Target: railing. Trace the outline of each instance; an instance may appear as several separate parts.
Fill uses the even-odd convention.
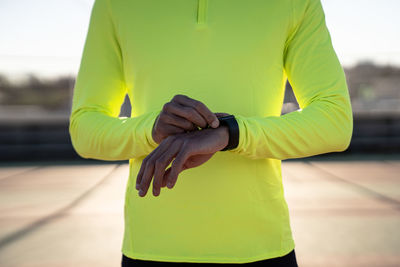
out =
[[[27,117],[23,119],[9,118],[0,120],[0,161],[23,160],[64,160],[81,159],[74,150],[72,146],[68,130],[69,118],[65,115],[52,114],[50,118],[41,118]],[[400,153],[400,116],[395,114],[355,114],[352,140],[348,149],[342,153],[348,154],[355,153]]]

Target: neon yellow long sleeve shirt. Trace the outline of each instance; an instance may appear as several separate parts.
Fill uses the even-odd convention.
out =
[[[320,0],[241,1],[237,0],[96,0],[93,7],[78,75],[75,84],[69,130],[74,149],[81,157],[103,160],[129,160],[129,175],[125,195],[124,217],[125,225],[121,252],[128,257],[147,260],[186,262],[242,263],[283,256],[295,248],[282,181],[281,160],[344,151],[349,146],[353,127],[352,109],[344,72],[333,47]],[[152,127],[163,106],[177,94],[183,94],[202,102],[214,112],[234,114],[239,124],[239,145],[231,151],[219,151],[205,164],[181,172],[174,188],[161,190],[161,194],[155,198],[152,193],[140,198],[134,186],[143,159],[158,146],[151,136]],[[281,115],[286,80],[290,82],[300,107],[299,110]],[[132,104],[132,117],[118,117],[126,93]]]

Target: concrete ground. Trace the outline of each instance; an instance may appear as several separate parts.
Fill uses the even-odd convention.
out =
[[[11,266],[120,266],[123,229],[123,203],[129,165],[120,163],[98,164],[74,164],[33,163],[29,164],[0,164],[0,267]],[[378,159],[316,160],[288,160],[282,162],[283,183],[291,217],[291,223],[299,266],[364,266],[400,266],[400,159],[383,157]]]

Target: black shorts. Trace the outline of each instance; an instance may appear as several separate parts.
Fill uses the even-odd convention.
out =
[[[235,264],[207,263],[199,263],[177,262],[168,262],[152,261],[148,261],[136,259],[132,259],[122,254],[122,259],[121,266],[124,267],[136,266],[140,266],[140,264],[160,264],[166,266],[181,265],[179,266],[185,265],[187,266],[191,264],[200,265],[237,265],[239,264]],[[298,267],[295,253],[294,248],[291,252],[281,257],[274,258],[248,263],[243,264],[263,264],[263,266],[278,267],[276,266],[289,267]]]

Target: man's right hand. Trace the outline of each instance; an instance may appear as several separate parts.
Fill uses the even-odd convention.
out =
[[[178,94],[173,97],[172,100],[164,105],[162,110],[155,120],[152,131],[152,136],[154,141],[159,144],[168,136],[189,131],[198,130],[198,127],[202,128],[206,128],[209,126],[216,129],[219,125],[218,116],[209,110],[206,105],[199,101],[191,98],[185,95]]]

